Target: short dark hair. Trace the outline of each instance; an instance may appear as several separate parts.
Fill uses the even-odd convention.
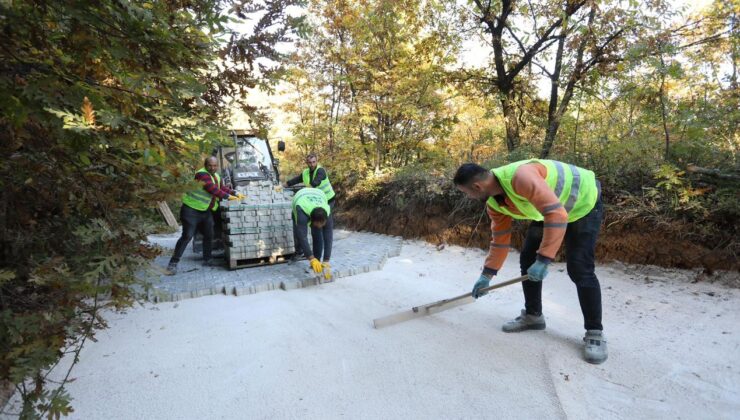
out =
[[[311,212],[310,217],[312,223],[322,223],[326,222],[328,217],[327,213],[325,209],[320,207],[317,207]]]
[[[484,180],[490,172],[480,165],[473,163],[465,163],[458,168],[453,179],[454,185],[460,185],[467,186],[474,182]]]

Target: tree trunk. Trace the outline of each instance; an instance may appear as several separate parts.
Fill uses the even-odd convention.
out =
[[[577,111],[574,131],[573,146],[573,151],[574,159],[578,160],[577,159],[578,130],[580,118],[581,103],[583,94],[582,90],[579,99]]]
[[[372,157],[369,150],[369,147],[367,147],[367,142],[365,137],[364,128],[360,123],[358,133],[361,146],[362,149],[367,163],[371,163],[372,161]]]
[[[552,75],[551,95],[548,113],[548,125],[545,139],[542,150],[539,158],[544,159],[548,157],[555,140],[562,118],[567,110],[577,82],[583,78],[588,70],[588,66],[584,66],[583,58],[588,39],[584,36],[580,40],[576,54],[575,65],[568,79],[562,98],[558,105],[559,87],[559,83],[562,66],[562,59],[565,41],[567,34],[567,24],[567,19],[564,24],[558,44],[558,48],[556,56],[555,69]],[[592,7],[589,13],[588,27],[590,28],[593,23],[595,17],[596,9]],[[595,60],[598,51],[593,53]]]
[[[740,59],[739,42],[732,42],[731,53],[730,52],[731,60],[731,67],[732,69],[730,77],[730,86],[733,91],[737,91],[738,87],[738,59]],[[738,17],[736,13],[732,13],[730,20],[730,39],[737,39],[738,33]]]
[[[562,15],[557,18],[548,26],[537,34],[536,41],[528,48],[518,41],[523,54],[519,60],[507,64],[503,38],[503,33],[508,24],[507,20],[514,11],[516,2],[512,0],[502,0],[498,2],[484,2],[480,0],[473,0],[481,15],[477,17],[488,29],[491,35],[491,44],[494,55],[494,67],[496,76],[493,82],[498,91],[502,105],[506,127],[507,147],[510,152],[519,147],[520,143],[519,122],[516,114],[515,91],[514,82],[519,74],[543,48],[547,48],[545,43],[552,39],[551,35],[562,23],[564,19],[568,19],[587,3],[587,0],[568,1]],[[495,7],[499,8],[500,12],[496,13],[491,9]]]
[[[563,30],[559,39],[556,54],[554,72],[550,75],[551,83],[551,89],[548,110],[548,124],[545,137],[540,155],[540,159],[546,159],[549,154],[559,127],[560,119],[558,112],[559,85],[566,34],[565,30]]]
[[[382,145],[383,141],[384,129],[383,117],[382,113],[378,113],[377,120],[377,125],[375,142],[376,146],[374,168],[375,174],[379,174],[380,170],[382,151]]]
[[[338,115],[338,98],[339,94],[337,86],[335,70],[334,66],[332,66],[332,72],[331,76],[332,84],[331,89],[332,89],[331,93],[330,114],[328,120],[328,148],[330,152],[333,152],[334,138],[334,133],[335,127],[334,123],[335,119],[335,106]]]
[[[513,90],[505,93],[502,92],[501,101],[506,130],[506,138],[507,150],[511,152],[517,149],[520,144],[520,139],[518,119],[517,117],[515,100]]]
[[[667,123],[667,108],[665,94],[665,80],[666,76],[665,71],[665,64],[662,53],[660,55],[661,70],[659,95],[660,99],[662,121],[664,133],[665,141],[665,151],[664,160],[668,161],[670,156],[670,135]]]

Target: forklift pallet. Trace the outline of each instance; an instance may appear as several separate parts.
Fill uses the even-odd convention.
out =
[[[234,270],[236,269],[278,264],[288,262],[293,254],[286,255],[274,256],[257,258],[245,259],[229,259],[229,269]]]

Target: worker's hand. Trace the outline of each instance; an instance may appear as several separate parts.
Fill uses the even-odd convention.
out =
[[[239,200],[239,198],[237,196],[233,195],[229,195],[228,200],[230,201]]]
[[[480,289],[487,287],[490,285],[491,278],[481,274],[479,278],[474,285],[471,296],[476,299],[487,294],[487,292],[480,292]]]
[[[547,267],[548,263],[537,259],[534,264],[531,265],[527,271],[528,276],[529,280],[541,282],[546,276],[547,274]]]
[[[246,195],[245,195],[241,193],[237,193],[236,195],[239,200],[242,200],[246,198]]]
[[[332,274],[330,262],[326,261],[325,260],[322,264],[323,271],[325,280],[330,281],[332,280]]]
[[[274,189],[277,192],[282,192],[284,187],[281,185],[276,185]]]
[[[323,268],[321,262],[316,258],[312,258],[310,261],[310,265],[314,272],[317,273],[322,273]]]

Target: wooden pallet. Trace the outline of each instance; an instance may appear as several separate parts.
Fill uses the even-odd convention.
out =
[[[176,219],[170,209],[168,205],[165,201],[161,201],[157,203],[157,207],[160,213],[163,217],[168,225],[169,226],[175,228],[179,226]]]
[[[255,267],[265,265],[270,265],[284,263],[289,261],[289,259],[295,254],[288,254],[284,255],[264,257],[247,259],[229,259],[229,267],[231,270],[243,268]]]

